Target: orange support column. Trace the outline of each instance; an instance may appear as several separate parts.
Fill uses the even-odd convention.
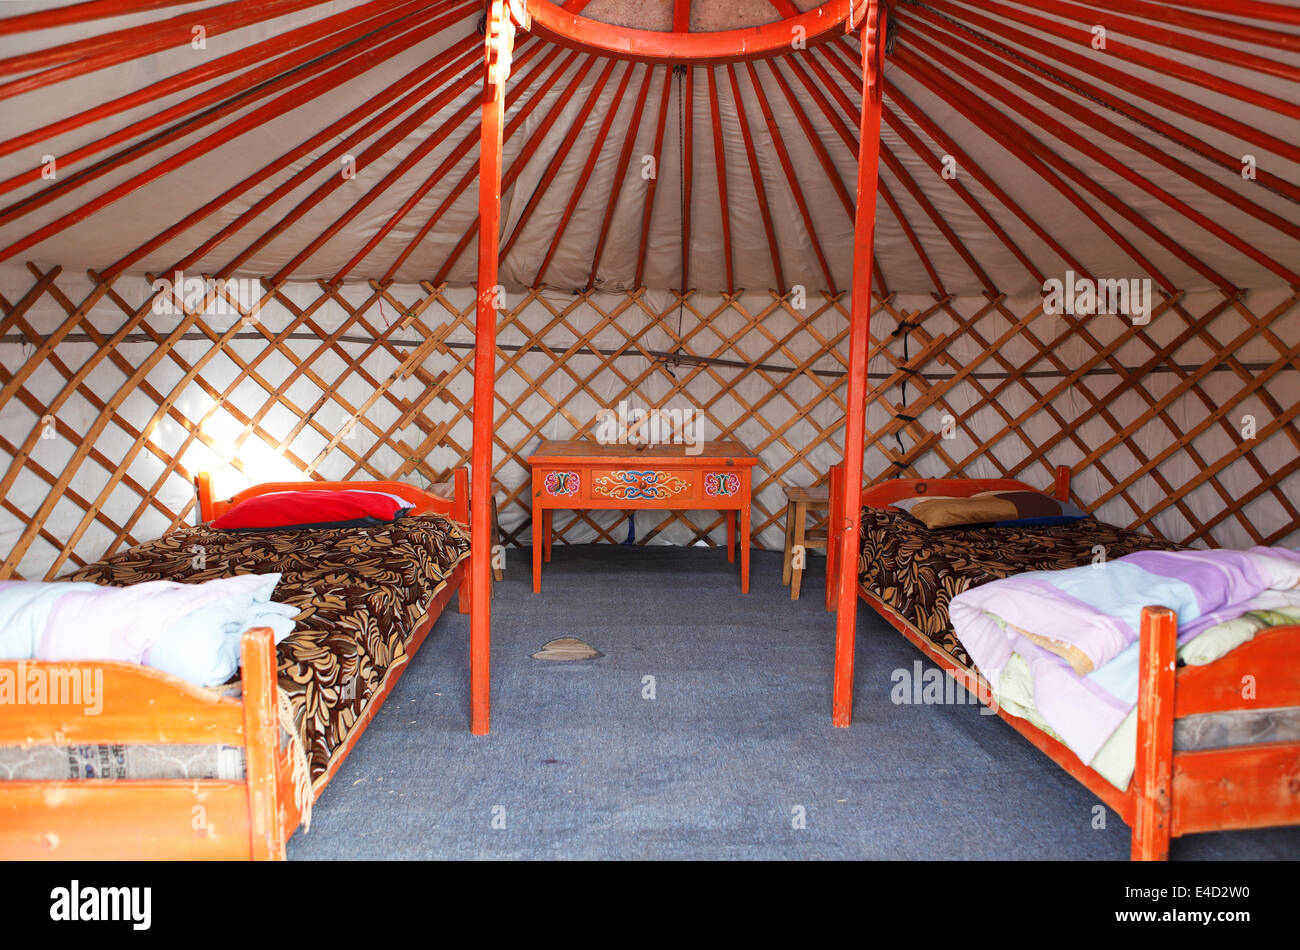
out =
[[[838,540],[838,549],[833,553],[838,575],[835,669],[833,695],[833,724],[842,728],[851,724],[857,595],[857,568],[860,539],[861,491],[862,487],[872,269],[883,80],[884,44],[887,14],[882,0],[869,0],[861,38],[864,83],[860,124],[859,166],[856,199],[854,253],[852,281],[843,486],[837,510],[829,515],[838,521],[834,535]]]
[[[485,73],[481,120],[478,257],[473,408],[471,518],[471,732],[479,736],[490,731],[490,678],[491,514],[494,431],[496,340],[503,136],[506,87],[513,51],[516,25],[528,25],[522,1],[493,0],[485,32]]]

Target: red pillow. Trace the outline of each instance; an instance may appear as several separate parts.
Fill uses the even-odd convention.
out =
[[[315,491],[285,491],[256,496],[240,502],[211,523],[213,528],[233,530],[264,530],[278,528],[305,528],[369,526],[393,521],[400,514],[410,510],[410,506],[391,496],[372,492],[319,490]]]

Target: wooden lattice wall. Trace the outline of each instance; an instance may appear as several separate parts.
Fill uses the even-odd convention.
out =
[[[272,291],[223,288],[159,313],[150,282],[137,276],[106,285],[87,275],[29,266],[0,280],[0,577],[48,578],[194,519],[193,474],[213,469],[219,492],[235,491],[249,481],[293,476],[399,478],[429,485],[469,457],[473,292],[421,286],[287,284]],[[871,479],[898,473],[1008,475],[1045,485],[1059,462],[1076,466],[1075,499],[1108,519],[1181,540],[1211,544],[1300,543],[1300,429],[1300,291],[1289,289],[1230,298],[1213,293],[1159,300],[1151,323],[1137,327],[1120,316],[1077,318],[1044,314],[1039,297],[876,300],[866,471]],[[542,438],[591,436],[606,406],[692,408],[702,413],[708,438],[738,438],[759,454],[753,522],[757,546],[780,547],[785,503],[780,484],[817,484],[841,454],[847,298],[802,297],[793,296],[518,292],[503,299],[498,372],[496,475],[503,531],[514,545],[530,537],[526,457]],[[636,524],[637,542],[720,543],[725,521],[714,513],[641,513]],[[560,541],[624,541],[627,519],[607,511],[556,517]]]

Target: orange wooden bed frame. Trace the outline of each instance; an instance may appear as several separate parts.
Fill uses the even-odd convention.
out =
[[[1209,665],[1176,667],[1177,613],[1163,606],[1148,606],[1141,616],[1136,770],[1127,790],[1123,792],[1079,759],[1068,747],[1024,719],[996,709],[999,716],[1115,811],[1132,829],[1131,857],[1136,860],[1167,860],[1171,838],[1191,833],[1300,824],[1300,743],[1277,742],[1195,751],[1173,750],[1174,719],[1203,713],[1300,705],[1300,625],[1271,628]],[[880,509],[904,498],[925,494],[965,497],[986,490],[1035,489],[1014,479],[893,479],[864,489],[861,505]],[[993,691],[980,675],[961,666],[866,587],[859,585],[859,595],[940,668],[983,702]],[[1070,469],[1062,465],[1056,472],[1055,497],[1069,499]],[[844,491],[842,467],[831,470],[831,512]],[[828,557],[826,609],[834,608],[833,593],[839,565]],[[1254,698],[1242,698],[1246,676],[1254,677]]]
[[[0,670],[56,678],[102,671],[102,712],[89,717],[81,705],[42,704],[8,707],[0,718],[0,745],[145,744],[225,744],[244,749],[244,781],[176,779],[0,780],[0,858],[161,859],[284,859],[286,842],[302,819],[293,792],[290,750],[281,748],[277,704],[277,658],[271,630],[259,627],[243,634],[241,654],[241,697],[228,699],[152,668],[121,662],[80,662],[0,661]],[[468,525],[468,472],[462,468],[454,473],[454,498],[448,501],[401,482],[270,482],[249,488],[226,501],[214,501],[207,472],[197,478],[201,521],[209,521],[245,498],[282,490],[366,489],[397,492],[418,502],[414,514],[437,513]],[[313,791],[317,799],[397,683],[453,593],[459,591],[461,613],[468,612],[468,571],[463,560],[428,606],[426,618],[413,633],[404,659],[394,664]]]

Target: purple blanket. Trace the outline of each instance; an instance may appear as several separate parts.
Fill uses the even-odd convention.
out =
[[[982,673],[995,687],[1013,652],[1025,658],[1033,675],[1036,704],[1047,724],[1087,763],[1135,705],[1135,666],[1141,611],[1148,604],[1169,607],[1178,614],[1180,644],[1214,624],[1243,615],[1252,599],[1269,590],[1289,590],[1300,586],[1300,554],[1286,549],[1257,547],[1247,551],[1143,551],[1111,561],[1060,571],[1027,572],[965,591],[952,600],[950,614],[954,631]],[[1110,665],[1121,660],[1122,670]]]

